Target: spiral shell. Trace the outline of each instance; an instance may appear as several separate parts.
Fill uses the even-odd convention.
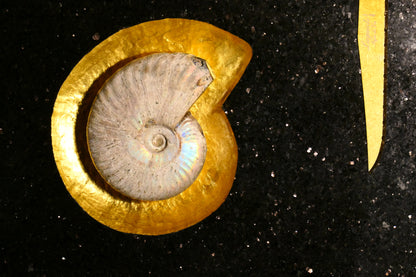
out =
[[[180,193],[190,186],[197,177],[203,166],[206,154],[206,141],[199,124],[188,110],[209,85],[213,79],[205,61],[190,54],[178,53],[160,53],[146,56],[129,63],[113,75],[102,88],[92,106],[87,127],[88,144],[91,156],[96,167],[102,176],[114,189],[131,198],[142,200],[156,200],[167,199]]]

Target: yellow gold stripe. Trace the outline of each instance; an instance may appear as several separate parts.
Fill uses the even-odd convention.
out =
[[[383,136],[383,126],[384,114],[383,110],[384,98],[384,83],[385,61],[385,4],[384,0],[360,0],[359,5],[358,39],[364,98],[366,124],[368,159],[368,170],[370,171],[374,165],[378,157],[381,148]]]

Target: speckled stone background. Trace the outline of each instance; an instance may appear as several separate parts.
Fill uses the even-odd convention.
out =
[[[367,173],[365,123],[357,41],[358,1],[308,1],[304,0],[266,1],[94,1],[15,1],[0,3],[1,63],[0,140],[1,144],[0,243],[0,276],[17,276],[23,273],[38,276],[148,276],[416,276],[416,0],[390,0],[388,6],[388,71],[387,75],[385,145],[377,166],[371,174]],[[209,22],[244,39],[253,46],[254,56],[245,74],[224,105],[239,144],[239,163],[235,181],[229,197],[219,209],[201,223],[178,233],[155,237],[119,233],[100,224],[86,214],[69,195],[57,171],[53,158],[50,135],[50,120],[54,101],[60,86],[76,63],[97,44],[120,29],[147,21],[167,17],[181,17]]]

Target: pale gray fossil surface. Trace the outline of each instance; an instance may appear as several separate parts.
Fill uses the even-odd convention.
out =
[[[99,92],[92,106],[87,129],[89,149],[96,168],[102,176],[112,187],[130,198],[144,200],[157,200],[169,198],[182,192],[194,182],[202,168],[206,154],[206,140],[198,123],[188,110],[213,80],[205,61],[192,55],[181,53],[159,53],[140,58],[123,67],[110,78]]]

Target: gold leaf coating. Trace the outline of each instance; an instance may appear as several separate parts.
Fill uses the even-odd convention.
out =
[[[52,144],[56,163],[62,179],[70,194],[86,212],[98,221],[116,230],[129,233],[152,235],[165,234],[181,230],[199,222],[216,210],[226,198],[232,185],[237,165],[237,147],[233,133],[221,106],[241,77],[252,56],[252,49],[247,43],[235,36],[210,24],[192,20],[180,19],[165,19],[140,24],[120,31],[105,40],[84,56],[71,72],[63,84],[57,96],[52,117]],[[86,132],[87,119],[93,100],[104,83],[121,67],[134,59],[151,54],[179,52],[187,53],[203,59],[209,64],[214,80],[207,89],[191,108],[190,112],[200,125],[206,138],[207,148],[205,163],[196,181],[187,189],[178,195],[164,200],[150,201],[133,200],[120,194],[105,182],[95,168],[88,151]]]

